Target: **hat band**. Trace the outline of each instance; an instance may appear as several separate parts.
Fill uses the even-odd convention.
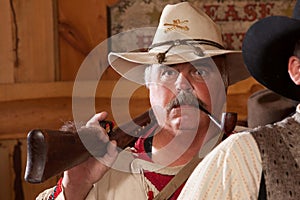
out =
[[[195,55],[200,56],[198,57],[203,57],[204,55],[203,50],[199,47],[194,46],[197,45],[206,45],[213,46],[220,49],[225,49],[223,46],[216,42],[210,40],[200,39],[183,39],[184,40],[165,41],[167,42],[158,43],[154,44],[149,47],[148,51],[156,47],[167,45],[171,45],[170,46],[165,52],[158,53],[156,56],[157,59],[160,64],[164,62],[165,62],[166,55],[169,51],[172,48],[176,46],[185,45],[187,45],[193,48],[194,50]]]

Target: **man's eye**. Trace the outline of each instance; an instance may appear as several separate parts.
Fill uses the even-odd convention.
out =
[[[175,70],[171,69],[167,69],[162,72],[162,76],[167,77],[172,77],[177,76],[178,72]]]
[[[177,71],[173,69],[166,69],[162,72],[161,76],[161,80],[164,81],[172,81],[177,78],[178,74],[178,71]]]
[[[177,74],[178,73],[174,70],[165,70],[162,74],[162,76],[176,76]]]
[[[201,69],[197,69],[193,74],[193,76],[204,77],[206,77],[208,74],[207,70]]]

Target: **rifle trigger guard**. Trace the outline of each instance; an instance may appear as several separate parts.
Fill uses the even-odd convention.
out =
[[[113,130],[114,124],[112,121],[104,120],[103,121],[99,121],[100,126],[104,129],[105,129],[108,134],[111,134],[109,133]]]

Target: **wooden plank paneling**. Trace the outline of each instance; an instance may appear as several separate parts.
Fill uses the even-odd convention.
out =
[[[64,97],[72,97],[74,84],[73,82],[69,82],[58,82],[38,83],[40,84],[33,83],[11,84],[0,84],[0,99],[0,103],[3,102],[23,100],[23,101],[33,99],[51,98]],[[117,81],[107,80],[103,80],[100,82],[95,82],[89,81],[81,82],[77,82],[77,86],[82,88],[79,93],[73,95],[81,97],[92,97],[94,96],[98,98],[111,98],[111,95]],[[133,98],[143,99],[147,97],[147,90],[143,87],[136,91]],[[114,98],[124,98],[128,93],[124,92],[122,93],[115,94]],[[132,85],[134,83],[129,82],[124,85],[134,89],[136,84]],[[92,89],[95,88],[96,92]]]
[[[0,104],[1,115],[0,116],[0,140],[3,139],[24,138],[30,130],[39,128],[50,129],[59,129],[64,123],[73,119],[73,111],[72,98],[64,97],[59,98],[41,99],[36,99],[24,101],[15,101],[5,102]],[[91,99],[85,98],[81,98],[77,100],[78,106],[76,108],[78,113],[82,113],[82,117],[86,120],[90,119],[96,112],[107,111],[109,114],[109,120],[114,120],[111,105],[111,98],[96,98],[95,101],[94,113],[86,112],[87,108],[91,108]],[[143,99],[137,99],[131,100],[126,108],[129,108],[131,116],[134,117],[146,111],[150,106],[147,98]],[[130,119],[123,117],[127,110],[123,109],[123,112],[113,113],[119,116],[116,116],[125,120],[123,122],[131,120]],[[116,103],[120,102],[123,103],[127,99],[116,99]]]
[[[136,84],[132,85],[134,83],[127,81],[126,84],[122,82],[121,87],[116,93],[116,81],[104,81],[104,80],[99,83],[95,82],[81,82],[76,85],[79,88],[75,94],[73,94],[74,87],[73,82],[58,82],[34,84],[33,83],[13,84],[4,84],[0,85],[0,91],[6,91],[0,94],[0,108],[1,112],[0,119],[0,139],[9,138],[19,138],[21,133],[25,133],[34,128],[47,128],[58,129],[66,121],[73,119],[73,107],[77,109],[72,101],[72,98],[80,99],[82,104],[78,107],[83,114],[87,113],[87,120],[91,117],[93,113],[88,113],[86,106],[94,106],[97,112],[104,111],[108,112],[112,118],[111,99],[121,102],[120,104],[124,105],[124,98],[126,104],[126,99],[130,98],[129,106],[132,114],[135,116],[150,107],[148,99],[148,90],[144,87],[138,88]],[[90,101],[95,99],[95,105],[89,105]],[[112,91],[115,91],[113,97],[112,96]],[[130,93],[131,88],[135,89]]]
[[[0,192],[0,199],[6,199],[8,200],[13,199],[14,192],[13,189],[13,178],[14,178],[13,174],[12,159],[11,159],[13,151],[13,146],[15,143],[15,141],[9,141],[3,142],[5,141],[0,141],[0,155],[1,159],[0,170],[0,177],[1,175],[0,183],[1,191],[6,191],[4,192]]]
[[[18,41],[18,45],[15,46],[17,54],[17,63],[15,67],[15,78],[16,82],[36,82],[55,81],[55,61],[56,57],[55,53],[56,49],[55,48],[56,44],[54,30],[55,32],[54,21],[53,0],[47,0],[39,1],[41,0],[21,1],[11,0],[13,9],[15,10],[16,24],[14,24],[17,32],[14,39]]]
[[[14,56],[13,31],[13,14],[10,5],[10,1],[8,0],[1,0],[0,3],[0,83],[13,83],[14,81],[14,60],[15,60]]]
[[[106,39],[107,35],[106,14],[106,1],[89,1],[89,3],[83,0],[65,0],[63,1],[58,1],[59,17],[59,25],[58,23],[59,31],[60,57],[61,75],[61,80],[74,80],[77,72],[81,64],[84,59],[92,49],[102,41]]]
[[[1,159],[0,170],[0,184],[1,190],[0,195],[0,199],[7,200],[22,199],[23,196],[25,200],[30,200],[35,199],[38,194],[45,189],[55,185],[58,179],[58,175],[40,184],[29,184],[23,179],[25,171],[26,161],[27,157],[26,156],[27,152],[26,147],[27,147],[26,143],[26,139],[18,139],[0,140],[0,155]],[[18,144],[21,152],[20,158],[20,162],[21,166],[17,166],[13,159],[16,155],[15,148]],[[16,177],[15,169],[21,170],[21,174],[17,177]],[[16,184],[14,183],[18,182],[18,188]]]

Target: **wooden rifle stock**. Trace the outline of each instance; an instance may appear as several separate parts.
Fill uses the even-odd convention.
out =
[[[105,154],[107,145],[98,139],[97,133],[95,129],[83,128],[77,132],[41,129],[34,129],[29,132],[27,138],[27,161],[25,173],[25,180],[30,183],[40,183],[87,160],[92,155],[101,156]],[[117,140],[117,146],[122,149],[132,145],[136,141],[138,137],[144,134],[155,122],[152,111],[151,109],[131,121],[112,130],[109,134],[109,140]],[[83,142],[79,134],[83,134],[87,141]],[[86,142],[92,143],[87,150],[85,146]],[[140,130],[140,127],[144,127],[143,131]],[[137,135],[129,135],[135,133]]]

